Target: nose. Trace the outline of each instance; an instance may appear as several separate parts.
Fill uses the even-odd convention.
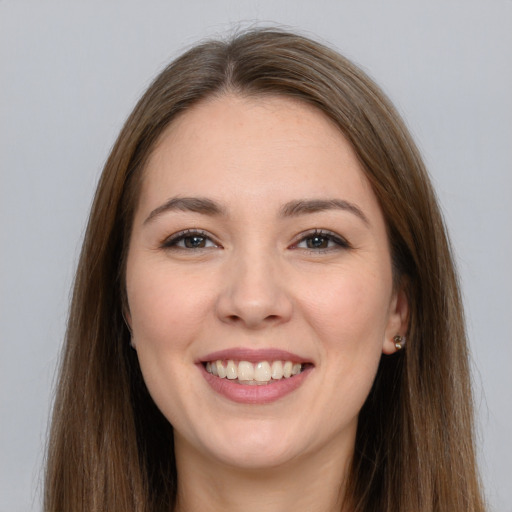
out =
[[[227,264],[228,267],[223,275],[223,285],[218,297],[217,308],[217,315],[222,322],[239,325],[249,329],[256,330],[272,325],[276,325],[287,322],[292,317],[293,304],[285,282],[285,277],[272,257],[267,254],[259,254],[248,252],[244,255],[233,255],[233,260]]]

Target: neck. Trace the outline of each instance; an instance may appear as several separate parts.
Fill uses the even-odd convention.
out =
[[[263,509],[267,512],[311,512],[346,512],[347,508],[343,507],[345,485],[352,454],[350,449],[333,455],[332,447],[327,446],[301,459],[297,458],[277,467],[260,469],[232,467],[216,461],[207,460],[184,440],[175,434],[176,458],[178,473],[178,499],[175,512],[216,512],[220,509],[224,512],[259,512]]]

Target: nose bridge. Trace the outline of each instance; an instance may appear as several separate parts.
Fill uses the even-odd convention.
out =
[[[241,323],[250,328],[258,328],[267,324],[283,322],[289,319],[292,309],[292,304],[283,279],[280,258],[272,249],[255,244],[248,244],[235,250],[226,265],[224,286],[219,297],[218,311],[222,321]]]

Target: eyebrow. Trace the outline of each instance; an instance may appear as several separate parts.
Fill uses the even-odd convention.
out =
[[[358,206],[348,201],[339,199],[303,199],[291,201],[282,206],[280,213],[282,217],[292,217],[329,210],[341,210],[350,212],[360,218],[366,225],[370,225],[368,218]],[[213,216],[226,215],[226,209],[211,199],[198,197],[173,197],[152,211],[145,220],[144,224],[148,223],[161,214],[171,211],[179,211],[199,213],[205,215]]]
[[[314,213],[329,210],[342,210],[350,212],[360,218],[366,225],[370,225],[368,218],[358,206],[348,201],[339,199],[311,199],[309,200],[305,199],[303,200],[296,200],[286,203],[281,210],[281,215],[284,217],[292,217],[310,213]]]
[[[146,224],[161,214],[171,211],[178,211],[193,212],[211,216],[225,215],[225,209],[211,199],[197,197],[175,197],[168,199],[165,203],[153,210],[145,220],[143,224]]]

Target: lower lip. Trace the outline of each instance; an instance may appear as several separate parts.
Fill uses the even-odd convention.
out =
[[[220,378],[208,372],[202,364],[198,364],[199,369],[210,386],[218,393],[235,402],[247,404],[264,404],[276,401],[291,393],[303,384],[313,367],[309,367],[300,373],[290,378],[284,378],[276,381],[272,381],[268,384],[258,385],[245,385],[237,383],[236,381],[225,378]]]

